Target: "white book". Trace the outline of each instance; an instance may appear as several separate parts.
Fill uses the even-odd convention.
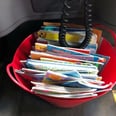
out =
[[[89,93],[77,94],[78,93],[74,94],[60,94],[50,93],[37,91],[34,91],[35,94],[39,94],[52,97],[58,98],[63,99],[61,98],[70,99],[77,99],[84,98],[95,97],[98,95],[93,93]]]
[[[34,90],[38,91],[36,90],[40,91],[44,92],[44,91],[48,92],[57,93],[62,93],[66,94],[73,93],[92,93],[96,91],[96,89],[86,88],[74,88],[61,86],[49,84],[38,82],[30,82],[35,85],[32,87],[32,91],[36,91]]]

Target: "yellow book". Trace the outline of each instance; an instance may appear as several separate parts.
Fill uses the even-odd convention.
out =
[[[115,104],[116,102],[116,90],[112,90],[113,97],[114,99]]]
[[[47,40],[58,41],[59,36],[59,32],[53,31],[47,31],[41,30],[37,32],[38,36]],[[80,34],[76,33],[66,33],[66,41],[69,42],[75,43],[76,42],[80,41],[84,36]]]
[[[47,40],[56,41],[58,41],[59,35],[59,33],[58,32],[46,31],[41,30],[37,32],[38,36],[43,38]],[[71,33],[67,32],[66,35],[66,41],[72,43],[77,43],[75,42],[79,43],[78,42],[83,40],[85,36],[85,35],[78,33]],[[94,34],[97,36],[96,40],[98,41],[96,41],[99,47],[99,45],[101,40],[102,32],[101,30],[94,28],[93,29],[93,34]],[[83,25],[79,25],[70,23],[69,24],[65,24],[70,28],[71,27],[72,28],[76,28],[81,29],[85,27]],[[60,25],[60,23],[50,22],[44,22],[43,25],[46,26],[55,26],[59,27]]]

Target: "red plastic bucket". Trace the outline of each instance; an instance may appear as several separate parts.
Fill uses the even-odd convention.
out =
[[[22,67],[22,66],[19,61],[25,59],[27,59],[30,51],[35,40],[34,39],[32,35],[29,35],[20,45],[16,51],[15,55],[14,56],[13,61],[11,63],[7,65],[7,72],[12,81],[22,88],[23,89],[28,92],[35,95],[31,90],[31,86],[29,81],[23,78],[14,71],[16,69],[21,69]],[[112,86],[108,89],[112,89],[115,84],[116,78],[116,73],[115,69],[116,63],[116,46],[113,47],[104,37],[102,41],[102,42],[98,50],[98,53],[103,55],[110,56],[110,60],[103,70],[102,71],[100,75],[102,76],[104,81],[107,83],[112,82]],[[81,104],[97,98],[107,93],[109,91],[98,93],[98,96],[86,98],[69,99],[49,97],[44,95],[40,95],[38,94],[37,96],[59,107],[66,108],[70,108]]]

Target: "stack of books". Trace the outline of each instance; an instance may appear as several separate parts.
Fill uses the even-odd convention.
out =
[[[21,69],[15,70],[17,74],[21,75],[21,77],[27,79],[32,85],[31,91],[35,93],[36,94],[40,94],[53,97],[60,98],[69,98],[73,99],[78,98],[82,98],[93,97],[99,95],[97,94],[104,91],[108,91],[112,83],[105,83],[103,80],[103,76],[102,78],[99,74],[107,63],[110,58],[111,57],[100,55],[95,53],[91,53],[91,49],[82,49],[74,48],[62,47],[54,45],[44,43],[40,42],[37,40],[34,44],[32,48],[33,48],[30,52],[28,59],[24,60],[20,60],[22,67]]]

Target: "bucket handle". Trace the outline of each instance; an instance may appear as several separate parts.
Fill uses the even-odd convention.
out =
[[[116,35],[115,31],[114,31],[108,27],[102,24],[95,23],[94,26],[95,27],[99,27],[97,28],[103,29],[111,34],[112,37],[114,41],[114,45],[116,48]]]
[[[13,69],[12,63],[11,63],[7,65],[6,69],[9,76],[12,81],[20,87],[24,89],[25,90],[30,93],[30,90],[23,85],[19,83],[17,79],[15,77],[13,73],[15,72],[11,71],[13,72],[10,71]]]

